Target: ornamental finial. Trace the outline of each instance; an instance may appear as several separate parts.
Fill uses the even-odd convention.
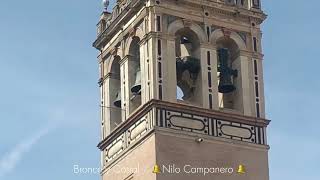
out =
[[[107,11],[109,4],[109,0],[104,0],[102,1],[103,3],[104,10],[102,11],[106,12],[107,12]]]

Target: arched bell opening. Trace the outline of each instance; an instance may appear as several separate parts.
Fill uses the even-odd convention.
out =
[[[199,38],[195,32],[188,28],[184,28],[176,32],[175,36],[176,36],[175,46],[176,60],[176,72],[177,88],[180,92],[181,97],[178,96],[180,94],[177,94],[177,99],[178,101],[186,103],[195,105],[202,106],[202,84],[200,56],[200,42]]]
[[[238,72],[240,69],[240,50],[238,46],[234,40],[230,38],[226,37],[221,37],[217,42],[218,66],[218,81],[219,103],[219,107],[222,108],[235,110],[239,110],[243,109],[240,106],[241,96],[240,92],[241,90],[240,85],[241,81],[238,77]]]
[[[132,39],[129,50],[129,54],[130,58],[129,63],[128,72],[129,88],[130,86],[129,93],[130,100],[129,105],[130,113],[134,112],[141,104],[141,87],[142,89],[141,82],[141,75],[140,56],[140,44],[139,46],[140,38],[136,36],[132,38]]]
[[[119,62],[121,57],[115,56],[113,61],[112,62],[111,67],[109,73],[109,88],[107,92],[108,94],[109,92],[109,107],[105,108],[109,108],[110,114],[110,128],[111,132],[122,122],[121,119],[121,113],[122,109],[121,104],[121,99],[120,72],[120,66]]]

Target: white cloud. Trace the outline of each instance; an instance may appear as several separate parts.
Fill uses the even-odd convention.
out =
[[[2,157],[0,157],[0,178],[11,172],[12,172],[22,159],[24,155],[30,151],[39,141],[49,133],[55,129],[62,120],[64,115],[64,111],[58,110],[52,114],[54,116],[52,116],[54,120],[49,122],[49,124],[45,126],[34,134],[23,140],[19,143],[10,151]]]
[[[52,129],[51,127],[47,127],[45,128],[44,128],[39,131],[32,136],[24,140],[15,146],[12,151],[7,153],[0,161],[0,177],[1,177],[12,171],[20,161],[25,153],[26,153],[31,150],[34,145]]]

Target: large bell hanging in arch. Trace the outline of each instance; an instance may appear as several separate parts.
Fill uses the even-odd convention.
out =
[[[115,106],[119,108],[121,108],[121,90],[119,90],[116,95],[116,98],[114,102],[113,101],[114,106]]]
[[[135,74],[135,83],[131,88],[131,92],[135,95],[141,95],[141,72],[140,68],[138,68]]]
[[[230,93],[236,90],[236,86],[234,85],[232,81],[232,76],[237,77],[237,70],[233,70],[229,65],[228,63],[229,61],[229,50],[226,48],[222,48],[218,50],[219,65],[218,70],[220,73],[219,79],[220,77],[220,79],[218,87],[218,91],[221,93]]]

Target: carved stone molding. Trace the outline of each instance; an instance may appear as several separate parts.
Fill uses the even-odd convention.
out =
[[[132,28],[131,30],[130,28],[128,35],[129,33],[129,37],[131,37],[131,38],[135,36],[136,36],[136,28]]]
[[[221,28],[225,38],[230,38],[232,31],[231,29],[225,28]]]
[[[110,54],[113,56],[117,56],[118,54],[118,47],[116,47],[110,51]]]
[[[188,28],[192,25],[192,21],[191,21],[187,19],[182,19],[184,27],[187,28]]]

